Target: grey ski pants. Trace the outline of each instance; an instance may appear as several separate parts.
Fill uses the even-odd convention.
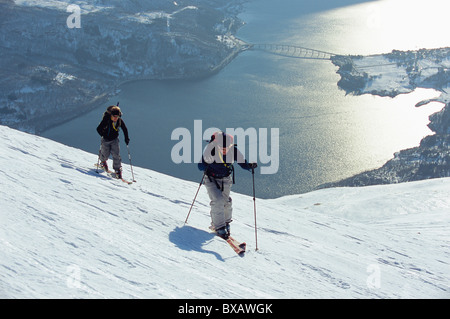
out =
[[[121,158],[120,153],[119,138],[117,138],[111,141],[107,141],[103,138],[102,137],[101,142],[100,161],[104,161],[108,160],[109,156],[112,155],[113,161],[113,168],[116,172],[117,171],[121,170]]]
[[[210,213],[212,222],[212,226],[216,229],[223,227],[232,220],[232,200],[230,196],[231,189],[232,183],[232,177],[230,176],[222,178],[216,178],[205,176],[205,184],[210,200],[210,206],[211,208]]]

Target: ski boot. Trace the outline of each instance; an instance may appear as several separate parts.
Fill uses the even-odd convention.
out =
[[[216,230],[216,234],[220,237],[226,240],[227,238],[228,240],[229,234],[227,230],[226,226],[225,226],[223,227],[222,227]]]
[[[100,165],[103,170],[108,171],[108,166],[106,161],[102,161],[100,164]]]
[[[227,223],[225,227],[228,235],[229,237],[231,235],[230,230],[230,223]]]

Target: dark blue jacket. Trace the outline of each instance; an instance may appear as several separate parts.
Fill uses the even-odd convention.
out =
[[[202,162],[198,163],[198,168],[202,171],[206,171],[206,176],[217,178],[221,178],[229,176],[233,171],[233,163],[237,162],[241,168],[248,170],[252,170],[252,167],[247,161],[242,154],[235,145],[233,148],[228,151],[227,155],[221,156],[220,155],[216,156],[214,147],[207,147],[202,157]],[[205,157],[207,158],[205,161]]]

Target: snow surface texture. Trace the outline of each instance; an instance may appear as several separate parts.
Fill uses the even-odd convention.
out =
[[[39,137],[0,126],[0,199],[0,298],[450,298],[450,196],[450,177],[402,184],[369,187],[324,189],[310,193],[268,200],[256,199],[259,251],[255,251],[253,201],[251,197],[233,193],[234,217],[232,233],[237,239],[246,241],[248,253],[242,259],[222,240],[209,232],[209,201],[205,188],[201,188],[187,225],[184,222],[198,185],[138,167],[133,169],[137,183],[130,185],[97,174],[93,166],[98,156]],[[124,177],[131,179],[130,167],[124,164]]]

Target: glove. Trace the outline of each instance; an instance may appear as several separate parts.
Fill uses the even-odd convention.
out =
[[[130,141],[130,139],[129,138],[125,138],[125,144],[128,145]]]
[[[249,167],[250,169],[254,169],[258,167],[257,163],[249,163]]]

